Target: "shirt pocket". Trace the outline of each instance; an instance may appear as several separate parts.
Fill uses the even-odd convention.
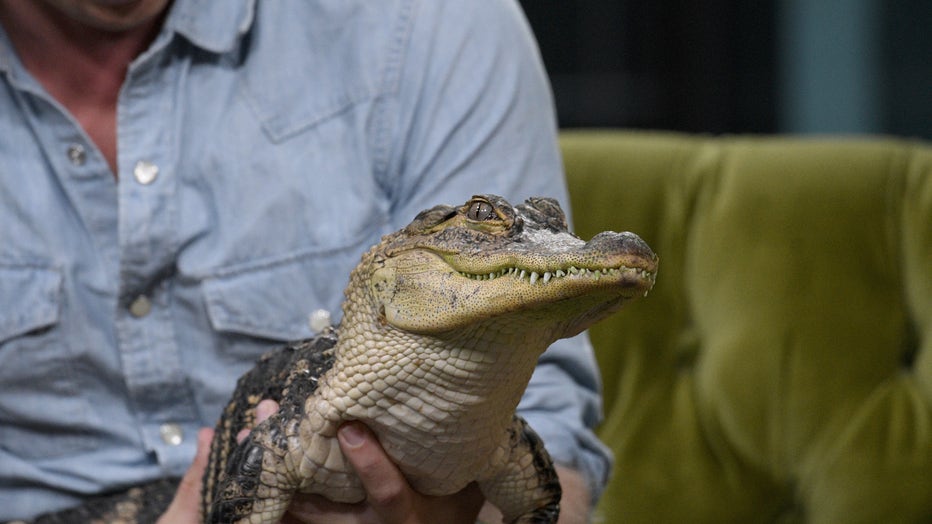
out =
[[[92,448],[97,444],[90,432],[91,414],[88,402],[78,385],[74,369],[77,364],[70,357],[70,349],[57,328],[61,316],[63,276],[60,271],[48,267],[0,265],[0,448],[25,459],[53,458]]]
[[[212,326],[217,332],[275,341],[289,341],[307,338],[316,334],[310,323],[311,315],[330,314],[335,324],[340,316],[343,291],[348,281],[350,271],[359,261],[362,245],[354,245],[339,248],[301,253],[271,261],[252,264],[222,271],[204,280],[203,287],[208,314]]]
[[[16,266],[10,267],[0,266],[0,344],[19,336],[57,324],[59,317],[59,308],[62,280],[61,274],[55,270],[35,267]]]

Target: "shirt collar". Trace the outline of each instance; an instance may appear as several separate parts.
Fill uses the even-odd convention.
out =
[[[12,43],[8,38],[2,26],[0,26],[0,73],[12,74],[14,68],[14,64],[17,59],[14,54],[13,50]]]
[[[166,20],[163,32],[177,32],[195,45],[213,53],[225,53],[233,50],[241,36],[248,32],[254,20],[255,0],[174,0],[171,10]],[[12,46],[0,26],[0,73],[13,74],[15,59]]]
[[[241,36],[248,32],[254,20],[255,0],[175,0],[165,23],[165,30],[178,33],[197,46],[214,53],[225,53],[233,50]]]

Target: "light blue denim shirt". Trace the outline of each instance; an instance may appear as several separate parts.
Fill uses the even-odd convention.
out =
[[[149,49],[132,64],[118,101],[118,183],[101,155],[76,122],[24,69],[5,34],[0,31],[0,521],[76,504],[82,496],[185,471],[193,456],[197,428],[213,425],[236,380],[261,353],[288,340],[311,336],[309,314],[326,309],[338,320],[343,288],[361,253],[381,236],[408,223],[418,211],[440,203],[459,204],[475,193],[497,193],[514,201],[545,194],[567,203],[549,90],[533,40],[516,4],[510,1],[399,1],[175,0],[163,29]],[[586,337],[559,342],[545,354],[520,408],[558,461],[583,470],[596,490],[605,482],[610,458],[589,429],[599,418],[598,375]]]

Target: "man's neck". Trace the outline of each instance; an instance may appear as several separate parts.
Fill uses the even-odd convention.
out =
[[[111,32],[81,24],[42,1],[30,0],[0,0],[0,22],[12,41],[23,64],[45,89],[76,118],[104,155],[112,171],[116,174],[116,109],[118,97],[130,63],[146,49],[158,33],[164,17],[159,17],[133,29],[119,32]]]

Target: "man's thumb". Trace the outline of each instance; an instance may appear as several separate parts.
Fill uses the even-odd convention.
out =
[[[211,443],[213,436],[214,430],[210,428],[202,428],[197,434],[197,448],[194,460],[189,468],[182,478],[172,502],[164,515],[159,519],[158,524],[194,524],[200,522],[199,514],[202,480],[208,461]]]

